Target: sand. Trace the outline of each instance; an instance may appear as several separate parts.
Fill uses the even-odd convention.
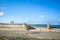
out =
[[[33,27],[37,29],[26,30],[26,27],[25,29],[20,27],[14,27],[12,28],[0,28],[0,37],[10,37],[8,38],[16,37],[14,38],[19,37],[28,38],[32,38],[45,39],[60,39],[60,29],[55,29],[57,28],[50,29],[38,27]]]

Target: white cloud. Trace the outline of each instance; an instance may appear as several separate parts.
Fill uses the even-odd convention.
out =
[[[40,18],[44,18],[46,16],[42,15],[41,14]]]
[[[0,15],[0,16],[4,15],[4,14],[1,10]]]

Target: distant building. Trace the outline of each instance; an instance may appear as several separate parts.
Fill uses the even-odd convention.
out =
[[[14,21],[11,21],[10,24],[14,24]]]

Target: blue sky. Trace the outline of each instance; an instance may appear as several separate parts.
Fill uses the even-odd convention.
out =
[[[60,0],[0,0],[0,22],[3,23],[3,22],[8,23],[11,21],[15,21],[15,23],[34,23],[43,24],[47,23],[56,24],[60,24]]]

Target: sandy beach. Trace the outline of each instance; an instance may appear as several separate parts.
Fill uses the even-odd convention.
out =
[[[56,28],[51,29],[39,27],[33,27],[36,29],[32,29],[28,31],[38,31],[49,32],[60,32],[60,29],[56,29]],[[12,27],[14,28],[0,28],[0,30],[18,30],[27,31],[26,28],[16,27]]]
[[[55,28],[51,29],[39,27],[33,27],[37,29],[33,30],[30,31],[38,31],[49,32],[60,32],[60,29]]]
[[[4,37],[15,38],[20,38],[18,37],[27,38],[31,38],[44,39],[60,39],[60,29],[55,29],[57,28],[50,29],[38,27],[33,27],[36,29],[26,30],[25,25],[24,27],[20,26],[22,27],[17,27],[5,28],[0,28],[0,37]]]

